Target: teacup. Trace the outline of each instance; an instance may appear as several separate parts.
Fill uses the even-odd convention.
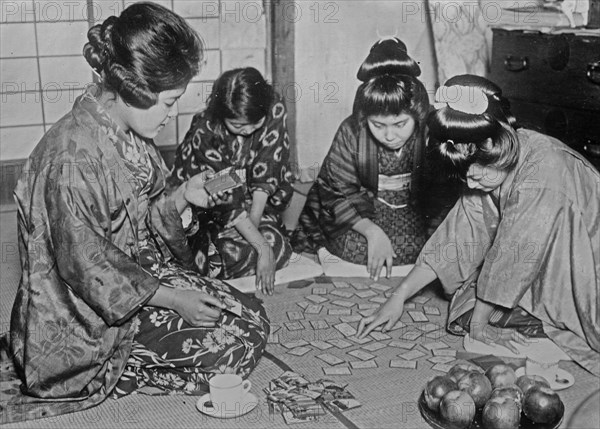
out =
[[[551,358],[545,359],[539,358],[533,359],[529,357],[526,359],[525,370],[526,375],[536,375],[540,376],[544,378],[550,383],[555,382],[557,378],[559,367],[559,361],[555,360]]]
[[[243,380],[241,376],[234,374],[217,374],[211,378],[209,382],[210,394],[210,399],[213,407],[217,409],[222,413],[227,411],[236,412],[240,411],[244,403],[244,398],[248,393],[252,385],[249,380]]]

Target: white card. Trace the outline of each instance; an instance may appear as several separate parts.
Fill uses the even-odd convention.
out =
[[[417,369],[417,362],[415,361],[409,361],[398,359],[392,359],[394,360],[390,360],[390,368],[394,368]]]
[[[378,368],[378,366],[375,360],[373,359],[374,360],[358,361],[353,361],[349,362],[349,363],[353,369],[363,369]]]
[[[329,308],[328,310],[328,314],[331,315],[337,316],[344,315],[348,315],[352,314],[352,312],[350,308]]]
[[[329,293],[330,295],[334,295],[339,297],[347,299],[353,297],[354,295],[354,293],[349,291],[343,290],[336,290],[338,289],[334,290]]]
[[[353,344],[343,339],[330,339],[332,340],[328,340],[327,342],[338,348],[342,349],[347,348],[351,346],[353,346]]]
[[[325,375],[350,375],[352,374],[349,368],[347,367],[323,367],[322,369]]]
[[[392,337],[385,333],[374,331],[373,331],[369,334],[374,340],[379,341],[383,341],[391,339],[391,338]]]
[[[297,356],[302,356],[307,353],[311,351],[311,348],[309,347],[298,347],[287,351],[287,353]]]
[[[411,350],[411,351],[397,355],[400,357],[406,360],[414,360],[426,355],[425,354],[419,350]]]
[[[362,316],[358,315],[343,315],[345,316],[340,316],[340,320],[343,322],[348,323],[352,323],[361,321],[363,318]]]
[[[331,302],[334,305],[346,308],[350,308],[354,306],[356,304],[353,302],[342,300],[335,300]]]
[[[372,343],[362,346],[362,349],[372,352],[374,352],[386,347],[387,346],[385,343],[377,342],[372,342]]]
[[[324,320],[311,320],[310,323],[313,329],[316,330],[328,329],[329,327],[328,323]]]
[[[341,323],[333,326],[336,329],[345,336],[348,337],[356,335],[357,331],[356,329],[347,323]]]
[[[370,353],[366,352],[362,350],[354,350],[347,353],[350,355],[362,360],[365,360],[374,359],[376,356]]]
[[[316,295],[309,295],[304,298],[316,304],[321,304],[327,301],[328,301],[328,299],[323,297],[324,296]]]
[[[315,340],[310,342],[310,345],[317,348],[321,350],[326,350],[334,346],[331,345],[331,344],[321,340]]]
[[[314,356],[322,360],[330,365],[337,365],[346,361],[334,355],[328,353],[324,353],[322,354]]]
[[[323,307],[323,305],[317,304],[309,304],[305,309],[305,314],[319,314],[321,311]]]
[[[429,320],[425,314],[421,312],[417,311],[408,311],[409,316],[413,319],[414,322],[428,322]]]

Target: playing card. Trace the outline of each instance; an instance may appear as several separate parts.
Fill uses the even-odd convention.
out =
[[[302,301],[295,303],[304,310],[305,309],[310,305],[310,303],[306,301]]]
[[[297,356],[302,356],[312,350],[310,349],[312,348],[301,346],[303,347],[298,347],[288,350],[287,354],[288,353]]]
[[[442,341],[434,341],[436,342],[431,342],[423,344],[421,344],[421,346],[428,350],[441,349],[445,348],[449,348],[448,344]]]
[[[405,311],[406,310],[415,309],[416,307],[415,303],[410,302],[406,302],[403,307]]]
[[[439,363],[448,363],[453,361],[456,360],[455,357],[447,356],[433,356],[433,357],[426,359],[429,361],[436,364]]]
[[[321,350],[326,350],[332,347],[333,347],[333,345],[321,340],[314,340],[316,341],[311,341],[310,343],[312,346],[317,348]]]
[[[328,340],[327,342],[338,348],[343,349],[347,348],[353,345],[353,344],[343,339],[330,339],[332,340]]]
[[[409,316],[413,319],[414,322],[428,322],[429,320],[425,314],[421,312],[417,311],[408,311]]]
[[[354,297],[354,293],[349,291],[335,289],[328,293],[331,295],[334,295],[339,297],[347,299],[352,297],[353,295]]]
[[[366,352],[362,350],[354,350],[347,353],[350,355],[359,359],[364,360],[374,359],[376,356],[370,353]]]
[[[321,311],[323,307],[323,305],[315,304],[310,304],[304,309],[305,314],[319,314]]]
[[[332,408],[336,409],[340,412],[343,412],[361,406],[360,402],[353,398],[345,398],[343,399],[335,399],[328,403],[327,405]]]
[[[214,194],[225,191],[233,189],[239,186],[243,185],[243,181],[238,175],[232,167],[228,167],[218,172],[211,178],[204,182],[204,188],[208,194]]]
[[[334,355],[328,353],[324,353],[322,354],[314,356],[318,358],[318,359],[322,360],[330,365],[337,365],[346,361]]]
[[[348,315],[352,314],[352,310],[349,308],[332,308],[328,309],[328,314],[331,315],[337,316],[344,315]]]
[[[379,350],[386,347],[387,345],[383,343],[379,342],[372,342],[372,343],[362,346],[362,349],[372,352]]]
[[[410,299],[413,301],[420,304],[424,304],[430,300],[430,298],[429,297],[421,296],[417,296]]]
[[[409,350],[413,349],[416,345],[416,343],[412,342],[403,341],[397,340],[395,340],[388,343],[388,346],[393,347]]]
[[[289,320],[292,321],[303,320],[304,318],[304,316],[302,312],[296,311],[288,311],[287,314]]]
[[[346,282],[339,281],[336,281],[332,282],[335,288],[349,288],[350,286],[350,284]]]
[[[297,321],[293,321],[295,322],[285,322],[285,325],[288,330],[292,331],[305,329],[301,322]]]
[[[267,342],[270,344],[275,344],[279,343],[279,335],[276,333],[270,333],[269,337]]]
[[[369,289],[369,286],[363,283],[351,283],[352,287],[353,287],[358,290],[365,290]]]
[[[313,329],[315,330],[328,329],[329,327],[328,323],[324,320],[311,320],[310,323]]]
[[[399,337],[402,339],[410,341],[413,341],[420,337],[422,334],[421,332],[415,331],[409,331],[404,333]]]
[[[309,295],[304,298],[309,301],[310,301],[315,304],[321,304],[327,301],[328,301],[328,299],[323,297],[324,296],[316,295]]]
[[[299,340],[286,342],[287,343],[282,343],[281,345],[286,348],[291,349],[298,347],[305,346],[309,344],[308,342],[302,339]]]
[[[385,333],[374,331],[373,331],[369,334],[374,340],[379,341],[383,341],[391,339],[391,338],[392,337]]]
[[[441,314],[440,310],[437,308],[439,307],[423,305],[423,312],[428,315],[433,315],[440,316]]]
[[[384,285],[376,283],[372,284],[370,286],[371,289],[375,289],[383,292],[387,291],[392,288],[389,286]]]
[[[347,337],[356,335],[357,331],[356,329],[347,323],[339,323],[341,324],[334,325],[334,328],[338,330],[343,335]]]
[[[240,302],[229,296],[222,296],[222,301],[225,306],[226,306],[223,310],[231,313],[239,317],[241,316],[242,312],[242,305]]]
[[[368,300],[371,302],[379,304],[383,304],[387,302],[387,300],[385,297],[377,296],[370,299]]]
[[[434,365],[433,364],[432,369],[443,372],[447,373],[454,365],[455,364],[445,363],[438,363]]]
[[[351,336],[346,338],[360,345],[368,343],[373,340],[372,339],[367,337],[359,338],[355,336]]]
[[[375,296],[377,296],[377,292],[370,290],[363,290],[365,291],[360,291],[355,293],[355,295],[356,295],[363,299],[368,298]]]
[[[398,368],[413,369],[417,369],[417,361],[409,361],[398,359],[392,359],[389,364],[390,368]]]
[[[335,300],[331,302],[334,305],[346,308],[350,308],[354,306],[356,304],[353,302],[342,300]]]
[[[419,350],[410,350],[410,351],[398,355],[398,357],[400,357],[406,360],[414,360],[419,358],[426,355],[425,354]]]
[[[325,375],[331,376],[332,375],[350,375],[352,374],[349,368],[347,367],[323,367],[322,369]]]
[[[360,310],[357,312],[362,315],[364,317],[368,317],[374,314],[378,311],[378,308],[370,308],[372,309]]]
[[[343,315],[345,316],[340,316],[340,320],[343,322],[349,323],[360,322],[358,321],[362,320],[362,316],[358,315]]]
[[[375,303],[359,303],[358,305],[358,309],[361,310],[376,309],[380,307],[380,305]]]
[[[375,360],[373,359],[374,360],[358,361],[353,361],[349,362],[349,363],[353,369],[361,369],[378,368],[378,366]]]
[[[323,287],[316,287],[312,289],[312,294],[317,295],[323,295],[327,294],[327,289]]]
[[[457,350],[453,349],[432,349],[432,354],[435,356],[445,356],[456,357],[457,353]]]

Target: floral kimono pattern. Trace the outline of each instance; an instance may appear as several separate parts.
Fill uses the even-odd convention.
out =
[[[426,264],[434,270],[448,294],[453,295],[448,318],[449,329],[458,332],[453,324],[474,306],[476,297],[504,309],[523,310],[543,323],[544,333],[575,360],[595,375],[600,375],[600,312],[599,303],[600,281],[600,174],[585,158],[557,140],[530,130],[518,130],[520,151],[518,164],[503,183],[497,200],[488,194],[471,191],[462,196],[424,247],[417,264]]]
[[[18,213],[19,245],[22,275],[11,317],[10,346],[14,369],[3,373],[17,375],[22,388],[3,391],[0,418],[4,422],[45,417],[82,410],[101,403],[113,391],[119,397],[144,384],[155,385],[166,391],[194,392],[215,372],[236,372],[245,377],[254,367],[262,354],[269,330],[268,320],[261,304],[218,281],[206,279],[193,271],[194,265],[180,217],[172,197],[165,192],[166,166],[153,144],[125,135],[95,99],[96,87],[92,86],[75,102],[74,109],[55,124],[33,151],[15,190]],[[241,319],[224,312],[214,329],[191,328],[174,312],[146,306],[148,301],[160,286],[198,289],[217,296],[227,295],[241,302],[244,309]],[[204,359],[193,358],[192,351]]]
[[[232,166],[245,180],[245,185],[234,190],[231,204],[225,204],[206,211],[200,211],[196,213],[202,228],[188,239],[196,255],[196,264],[202,272],[225,279],[254,275],[258,256],[256,249],[241,236],[233,226],[247,215],[252,203],[252,194],[256,191],[266,192],[268,199],[258,229],[272,246],[277,269],[284,267],[288,262],[291,255],[291,249],[280,215],[289,204],[293,193],[292,184],[293,176],[288,164],[290,142],[286,125],[287,113],[283,100],[277,94],[263,125],[249,137],[231,135],[223,126],[210,122],[205,111],[196,115],[183,141],[178,147],[170,183],[176,185],[202,171],[217,172]],[[223,127],[222,134],[215,129]],[[209,254],[211,263],[209,268]]]

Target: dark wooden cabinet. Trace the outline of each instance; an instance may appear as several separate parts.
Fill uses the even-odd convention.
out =
[[[586,156],[600,170],[600,36],[569,34],[549,34],[519,30],[494,29],[491,71],[491,79],[503,89],[503,93],[511,102],[512,111],[522,125],[558,138]]]

